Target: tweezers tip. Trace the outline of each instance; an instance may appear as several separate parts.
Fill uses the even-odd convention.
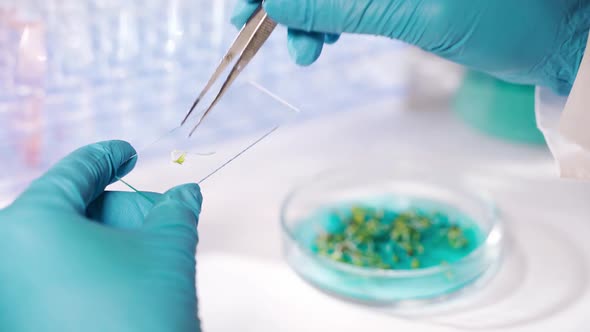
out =
[[[193,128],[190,132],[188,136],[190,138],[194,133],[200,125],[203,119],[203,116]]]
[[[197,98],[193,103],[191,107],[183,120],[182,119],[181,126],[184,125],[194,110],[199,102],[200,102],[200,98]]]

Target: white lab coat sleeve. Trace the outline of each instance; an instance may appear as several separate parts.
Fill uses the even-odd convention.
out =
[[[536,88],[536,118],[538,127],[543,133],[549,148],[556,162],[560,177],[586,180],[590,180],[590,52],[586,52],[583,58],[573,87],[568,97],[561,97],[554,94],[548,89]],[[587,49],[590,50],[590,40],[589,38]]]

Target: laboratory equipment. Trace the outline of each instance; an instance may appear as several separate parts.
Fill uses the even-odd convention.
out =
[[[218,93],[189,134],[189,137],[195,131],[202,121],[223,96],[238,76],[253,58],[272,33],[277,24],[268,17],[261,4],[242,28],[236,39],[222,59],[220,64],[216,69],[204,88],[196,99],[182,122],[184,124],[200,101],[223,72],[235,57],[240,56],[234,65],[225,81],[223,83]]]
[[[521,85],[508,83],[483,73],[468,71],[465,76],[463,83],[455,95],[453,109],[456,115],[471,126],[487,134],[510,141],[527,143],[539,145],[543,145],[545,141],[541,132],[537,127],[535,116],[535,86]]]
[[[492,199],[480,188],[474,188],[460,175],[450,175],[444,180],[435,176],[424,166],[398,164],[390,167],[371,167],[328,171],[310,179],[292,191],[283,203],[281,214],[284,253],[288,263],[302,278],[323,291],[349,300],[376,305],[400,305],[432,303],[464,293],[485,276],[491,276],[500,262],[502,252],[504,232],[500,213]],[[464,255],[452,257],[443,264],[428,264],[421,268],[417,266],[394,269],[378,267],[355,266],[345,262],[338,262],[318,254],[313,247],[314,239],[328,228],[335,226],[332,212],[347,207],[360,205],[382,210],[403,211],[417,209],[442,213],[474,234],[470,238],[476,246]]]
[[[130,159],[137,159],[137,164],[133,172],[123,178],[125,184],[146,183],[145,179],[154,179],[138,190],[160,191],[187,182],[200,184],[272,134],[281,126],[296,118],[298,109],[255,82],[240,80],[218,105],[220,112],[212,113],[196,132],[190,137],[193,126],[190,121],[180,126],[164,130],[143,140],[146,144],[137,147],[137,154]],[[252,122],[257,123],[253,127]]]

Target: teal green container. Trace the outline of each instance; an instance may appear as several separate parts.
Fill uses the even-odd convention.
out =
[[[489,135],[510,141],[534,144],[545,144],[544,138],[536,125],[535,115],[534,86],[511,84],[479,72],[470,71],[466,74],[463,84],[455,96],[454,105],[454,111],[461,119],[471,126]]]

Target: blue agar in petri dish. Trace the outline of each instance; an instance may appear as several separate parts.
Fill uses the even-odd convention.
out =
[[[288,250],[287,260],[304,279],[323,290],[348,299],[375,304],[388,304],[409,300],[426,300],[444,297],[461,289],[475,281],[487,268],[489,264],[488,256],[485,251],[477,250],[485,245],[488,235],[475,219],[449,204],[426,198],[389,195],[384,195],[371,198],[366,197],[361,201],[347,201],[320,206],[295,222],[291,230],[291,235],[296,243],[297,250]],[[354,261],[351,255],[338,255],[335,259],[333,247],[331,251],[319,245],[318,239],[327,234],[334,236],[341,235],[338,242],[343,244],[342,235],[346,233],[355,208],[366,212],[362,222],[367,223],[375,219],[373,213],[379,213],[384,237],[391,236],[392,224],[400,215],[409,214],[427,216],[431,223],[430,229],[421,233],[422,238],[418,242],[422,247],[418,253],[414,251],[411,255],[398,247],[398,242],[378,238],[382,235],[375,235],[356,252],[367,252],[367,244],[377,260]],[[440,231],[447,232],[450,226],[460,230],[462,245],[453,247],[446,241],[441,241]]]

